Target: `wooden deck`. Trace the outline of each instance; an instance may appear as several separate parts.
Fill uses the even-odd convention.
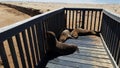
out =
[[[80,53],[75,52],[75,53],[70,55],[64,56],[62,56],[50,61],[47,65],[48,68],[113,68],[113,65],[111,63],[109,56],[108,56],[106,51],[105,50],[101,40],[100,37],[95,36],[91,35],[89,36],[81,36],[77,39],[69,39],[64,43],[77,44],[75,45],[79,46]]]

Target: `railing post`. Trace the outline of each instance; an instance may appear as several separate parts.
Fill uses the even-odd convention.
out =
[[[85,29],[84,28],[85,18],[85,10],[83,10],[82,19],[82,24],[81,28]]]

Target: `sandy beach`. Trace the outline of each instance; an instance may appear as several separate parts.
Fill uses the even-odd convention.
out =
[[[2,2],[4,3],[11,4],[24,7],[29,8],[33,8],[39,10],[40,10],[40,12],[44,13],[45,12],[59,8],[63,7],[67,7],[82,8],[103,8],[115,13],[120,14],[120,4],[76,4],[68,3],[70,4],[66,3],[52,3],[38,2]],[[13,23],[17,23],[16,22],[32,17],[28,15],[17,10],[6,6],[0,5],[0,16],[1,18],[0,23],[3,25],[0,25],[0,27],[5,27],[3,26],[9,25]]]
[[[0,5],[0,19],[1,17],[0,22],[0,27],[5,27],[3,26],[9,25],[15,23],[19,21],[21,21],[25,19],[30,17],[30,16],[19,11],[15,9],[7,7],[7,6]]]
[[[83,8],[101,8],[109,10],[118,14],[120,14],[120,4],[81,4],[83,3],[78,4],[66,3],[52,3],[38,2],[23,2],[25,3],[19,2],[5,2],[7,3],[16,5],[25,7],[29,7],[41,10],[41,11],[46,12],[46,11],[55,9],[63,7],[70,7]]]

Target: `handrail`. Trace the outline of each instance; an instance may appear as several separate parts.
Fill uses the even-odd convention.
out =
[[[89,10],[98,11],[102,11],[104,9],[100,8],[71,8],[65,7],[65,10]]]
[[[106,9],[103,9],[103,13],[115,20],[119,22],[120,24],[120,15],[116,13],[114,13]]]

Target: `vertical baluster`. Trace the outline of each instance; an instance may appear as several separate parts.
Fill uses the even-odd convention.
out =
[[[82,19],[82,24],[81,28],[83,28],[84,30],[85,18],[85,10],[83,10]]]
[[[118,66],[120,67],[120,34],[119,30],[120,28],[120,24],[118,23],[117,22],[117,26],[114,26],[118,28],[116,29],[117,33],[117,37],[118,39],[117,43],[117,47],[115,55],[115,59]]]
[[[41,22],[37,24],[36,23],[36,28],[38,40],[38,44],[40,52],[39,50],[40,54],[41,61],[44,57],[45,53],[44,51],[46,50],[44,50],[43,41],[43,33],[42,35],[43,30],[41,28],[41,24],[43,22]]]
[[[15,50],[12,38],[10,38],[9,37],[8,42],[10,49],[13,60],[13,65],[14,63],[15,68],[18,68],[19,67],[18,63],[17,56],[15,52]]]
[[[79,27],[81,27],[81,11],[80,9],[79,16]]]
[[[76,10],[76,18],[75,16],[76,19],[75,24],[75,28],[77,28],[78,24],[77,19],[78,21],[78,10]]]
[[[109,48],[112,55],[113,44],[112,46],[114,39],[114,35],[113,35],[114,33],[111,29],[110,20],[109,22],[108,20],[108,25],[109,29],[108,34],[108,39],[107,37]],[[109,20],[109,18],[107,19]]]
[[[95,17],[94,22],[94,31],[97,29],[95,29],[97,21],[96,23],[97,16],[96,18],[97,14],[97,11],[95,11],[95,15],[94,19]]]
[[[46,42],[45,31],[45,27],[42,21],[41,25],[42,35],[43,44],[44,50],[44,55],[46,52],[46,43],[45,40]],[[54,21],[55,24],[55,19]],[[56,18],[52,18],[54,19]]]
[[[117,53],[118,53],[118,56],[117,56],[117,64],[118,64],[118,66],[120,67],[120,40],[119,40],[119,44],[118,44],[119,45],[119,49]],[[120,33],[119,33],[120,34]],[[120,37],[120,36],[119,37]],[[120,38],[119,39],[120,39]]]
[[[36,56],[37,64],[39,61],[39,52],[38,45],[37,36],[35,28],[35,25],[33,25],[32,28],[33,37],[35,49]]]
[[[64,17],[63,21],[65,24],[66,22],[65,27],[68,28],[68,12],[69,11],[65,10],[67,12],[63,13]]]
[[[116,53],[118,50],[119,46],[118,43],[119,45],[119,40],[118,35],[115,35],[114,41],[115,40],[113,45],[112,43],[113,47],[113,51],[112,49],[113,56],[117,62],[116,57],[117,59],[116,55],[117,57]]]
[[[43,27],[44,33],[43,31],[44,38],[45,48],[47,53],[48,44],[47,43],[46,37],[47,39],[46,31],[47,33],[46,24],[47,23],[43,23]]]
[[[32,37],[30,36],[32,36],[30,28],[31,28],[31,27],[27,29],[28,33],[28,35],[30,46],[31,55],[32,57],[33,64],[34,68],[36,64],[35,61],[35,56],[34,52],[33,45]]]
[[[101,30],[100,29],[100,22],[102,13],[101,15],[101,12],[103,11],[99,11],[99,16],[98,20],[99,18],[98,22],[98,26],[97,31]]]
[[[24,30],[22,33],[22,36],[24,44],[26,55],[28,63],[29,68],[33,67],[32,66],[32,65],[29,52],[27,40],[26,32]]]
[[[71,26],[71,10],[69,10],[69,30]]]
[[[2,61],[2,62],[4,66],[4,68],[10,68],[7,56],[5,50],[4,45],[1,41],[0,44],[0,54]]]
[[[113,19],[110,18],[111,25],[110,23],[111,27],[112,32],[113,30],[112,36],[113,34],[113,38],[111,40],[112,43],[111,44],[112,49],[111,52],[114,58],[116,57],[114,55],[115,47],[118,47],[116,45],[117,41],[117,37],[116,32],[117,32],[115,26],[116,28],[116,24],[113,20]]]
[[[72,10],[72,29],[74,29],[74,10]]]
[[[113,34],[108,34],[113,32],[111,30],[110,32],[109,21],[105,21],[107,22],[107,26],[106,37],[107,45],[110,45],[109,46],[109,50],[110,48],[111,49],[111,45],[108,44],[110,44],[109,40],[110,42],[110,39],[107,39],[110,37],[111,39],[111,35]],[[108,17],[107,18],[108,20]],[[112,35],[112,37],[113,37],[113,36]],[[110,51],[111,51],[111,50],[110,50]]]
[[[91,18],[90,22],[91,20],[90,25],[90,31],[92,28],[92,23],[93,15],[93,11],[91,11]]]
[[[25,58],[24,55],[22,47],[22,44],[20,43],[22,43],[20,39],[20,35],[18,34],[16,35],[15,35],[18,47],[19,51],[22,64],[22,67],[25,68],[26,68]]]
[[[105,40],[107,43],[106,44],[108,45],[108,40],[107,42],[108,34],[107,36],[108,32],[108,22],[106,20],[107,18],[105,14]],[[108,47],[109,47],[110,46],[108,46]]]
[[[68,15],[67,17],[68,13],[66,9],[66,13],[65,15],[64,10],[61,14],[63,18],[62,21],[63,23],[61,24],[63,24],[61,28],[63,27],[64,29],[67,28],[67,19]]]
[[[87,15],[87,21],[86,28],[88,31],[88,27],[89,19],[89,9]]]

